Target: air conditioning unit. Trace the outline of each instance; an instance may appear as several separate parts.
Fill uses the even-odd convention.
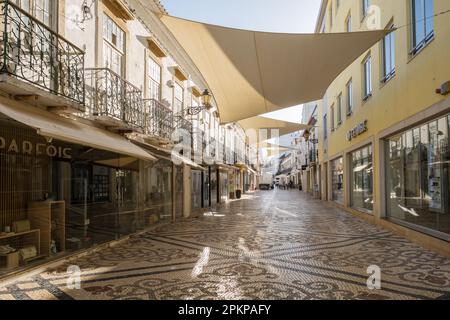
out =
[[[175,86],[175,82],[173,80],[169,80],[167,83],[167,86],[170,88],[174,88]]]

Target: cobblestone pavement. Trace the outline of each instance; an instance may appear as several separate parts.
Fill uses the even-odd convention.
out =
[[[312,200],[297,191],[268,191],[245,196],[243,200],[232,202],[200,218],[158,226],[112,248],[103,250],[72,261],[58,268],[17,282],[6,287],[0,287],[0,299],[431,299],[448,299],[450,292],[450,261],[389,232],[318,201]],[[381,289],[372,291],[367,288],[367,268],[372,265],[380,266],[382,272]],[[77,265],[82,269],[81,289],[67,289],[67,269],[68,265]]]

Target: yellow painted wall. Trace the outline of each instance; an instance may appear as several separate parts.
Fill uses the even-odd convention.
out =
[[[396,66],[396,75],[385,84],[381,84],[382,74],[382,44],[380,43],[371,48],[372,68],[373,96],[367,101],[363,103],[363,68],[362,63],[368,52],[363,55],[342,73],[332,84],[327,91],[327,110],[334,103],[336,112],[338,95],[343,92],[343,124],[331,133],[331,117],[328,113],[328,144],[323,142],[323,122],[324,108],[319,108],[319,123],[321,134],[319,149],[321,162],[331,159],[352,147],[370,139],[374,140],[374,197],[376,204],[374,214],[378,217],[383,214],[383,210],[380,206],[379,181],[380,156],[378,150],[379,140],[376,136],[383,130],[399,123],[438,102],[448,98],[434,92],[443,83],[450,80],[450,13],[434,18],[435,39],[413,58],[409,53],[411,49],[410,41],[411,26],[403,27],[395,32]],[[326,32],[330,32],[330,5],[333,5],[333,24],[331,28],[331,32],[344,32],[346,20],[350,12],[352,17],[352,31],[358,31],[367,30],[366,19],[362,20],[362,13],[361,0],[340,0],[340,7],[336,9],[336,0],[323,1],[327,2],[327,10],[324,17],[326,21]],[[386,28],[392,19],[395,26],[402,26],[410,24],[410,0],[372,0],[372,4],[381,7],[381,28]],[[346,138],[347,132],[364,120],[368,120],[368,132],[349,142]],[[346,85],[351,77],[353,81],[353,116],[346,118]],[[450,0],[434,0],[434,13],[450,10]],[[349,197],[347,186],[344,186],[347,201]],[[322,25],[320,20],[317,25]]]

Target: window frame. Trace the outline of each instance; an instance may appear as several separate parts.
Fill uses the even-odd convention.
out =
[[[424,38],[419,42],[417,42],[416,35],[416,15],[415,6],[416,0],[410,0],[409,5],[410,3],[410,19],[411,25],[410,34],[411,38],[410,45],[411,49],[410,50],[410,56],[414,56],[421,52],[430,43],[434,40],[435,36],[434,11],[434,5],[433,0],[429,0],[433,5],[433,11],[432,15],[428,16],[426,10],[426,0],[424,0],[424,17],[423,21],[424,27]],[[433,20],[433,27],[432,31],[427,34],[426,31],[427,17]]]
[[[382,68],[381,73],[382,74],[381,83],[386,83],[394,77],[396,73],[396,48],[395,35],[394,31],[393,31],[387,35],[382,39],[381,44],[381,55],[382,59],[381,68]],[[389,72],[387,70],[387,64],[386,47],[387,39],[389,39],[390,49],[390,62],[393,66]],[[393,22],[391,22],[386,29],[389,30],[393,30],[394,26]]]
[[[147,57],[147,94],[149,99],[153,99],[159,101],[161,101],[162,95],[162,72],[163,68],[160,62],[157,61],[153,56],[149,54]],[[156,65],[159,66],[159,83],[152,77],[152,73],[150,71],[150,65],[152,62]],[[154,83],[158,83],[158,99],[155,99],[155,98],[151,96],[151,86],[152,82]]]
[[[342,111],[343,101],[343,94],[342,92],[338,94],[337,99],[337,127],[340,127],[343,123]]]
[[[106,65],[106,55],[105,46],[109,48],[111,52],[115,52],[119,55],[120,59],[120,73],[117,74],[121,77],[125,77],[126,59],[127,35],[127,31],[122,28],[106,11],[103,11],[102,36],[102,47],[103,53],[102,51],[103,58],[102,60],[104,67],[109,69],[115,72],[111,65]],[[120,48],[110,40],[109,41],[108,36],[105,32],[105,24],[110,20],[123,34],[123,49]],[[111,64],[111,60],[110,63]]]
[[[363,101],[367,101],[369,98],[373,96],[373,78],[372,80],[373,75],[372,68],[373,70],[372,56],[370,52],[363,60],[362,64],[363,68]],[[367,63],[370,62],[370,74],[368,77],[367,72]]]
[[[351,117],[349,116],[353,115],[354,105],[354,95],[353,84],[353,80],[352,78],[347,82],[346,87],[346,93],[347,97],[346,102],[347,109],[346,111],[347,117]]]

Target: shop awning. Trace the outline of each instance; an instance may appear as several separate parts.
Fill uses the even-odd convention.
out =
[[[47,137],[52,138],[71,143],[74,143],[133,157],[139,159],[151,161],[155,161],[157,159],[125,138],[117,134],[95,127],[80,122],[75,120],[63,117],[34,107],[22,105],[4,98],[0,98],[0,112],[8,117],[26,125],[36,129],[38,134]]]
[[[222,123],[229,123],[289,107],[322,99],[328,87],[336,77],[360,56],[384,37],[389,31],[384,30],[344,33],[304,34],[270,33],[236,29],[190,21],[166,15],[160,15],[162,22],[167,26],[198,68],[212,92],[220,113]]]
[[[279,137],[295,132],[311,128],[310,126],[298,123],[291,122],[273,119],[260,116],[244,119],[238,122],[244,130],[248,133],[248,131],[252,129],[256,131],[258,141],[260,137],[259,130],[268,129],[267,134],[267,139],[274,138],[278,137],[271,137],[271,129],[279,130]]]

